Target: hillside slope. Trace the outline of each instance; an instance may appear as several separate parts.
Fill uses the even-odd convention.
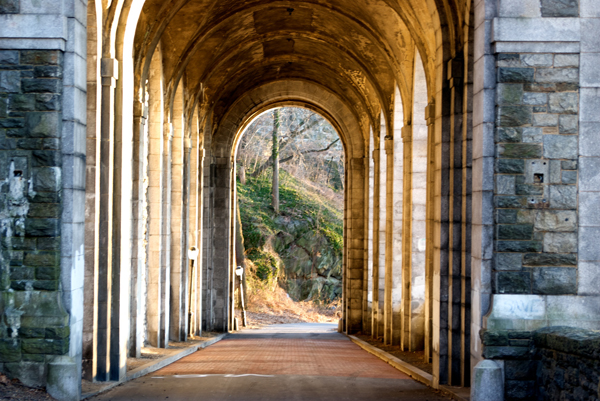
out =
[[[237,183],[238,196],[246,257],[252,261],[257,277],[262,280],[277,283],[283,287],[294,301],[310,300],[322,304],[328,304],[340,297],[342,288],[343,213],[341,209],[342,201],[341,195],[328,188],[316,187],[308,182],[299,180],[283,170],[281,174],[280,189],[280,197],[281,209],[279,214],[275,213],[271,206],[271,177],[268,173],[255,178],[249,177],[244,185]]]

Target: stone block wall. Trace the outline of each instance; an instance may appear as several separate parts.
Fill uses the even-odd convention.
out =
[[[484,348],[483,354],[485,358],[495,360],[503,367],[505,383],[505,400],[563,400],[586,401],[600,399],[600,332],[567,327],[549,327],[530,332],[509,330],[505,331],[481,331],[481,338]]]
[[[46,364],[58,355],[66,355],[69,350],[69,316],[62,306],[60,291],[62,189],[62,154],[61,150],[62,122],[63,52],[59,50],[0,50],[0,210],[0,276],[0,309],[4,312],[0,322],[0,370],[11,376],[18,377],[27,384],[36,386],[45,384]]]
[[[577,293],[577,242],[578,214],[577,210],[579,78],[579,54],[499,53],[496,59],[498,78],[497,90],[495,185],[495,202],[496,242],[494,270],[494,292],[498,294],[527,294],[560,295]]]

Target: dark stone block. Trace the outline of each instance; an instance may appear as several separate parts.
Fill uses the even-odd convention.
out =
[[[30,354],[54,354],[54,341],[45,339],[24,339],[22,342],[22,352]]]
[[[31,267],[27,267],[19,266],[17,267],[12,267],[10,271],[10,279],[13,280],[30,280],[34,279],[35,275],[35,270]]]
[[[496,141],[500,143],[517,143],[522,141],[522,129],[515,127],[500,127],[496,129],[497,134]]]
[[[542,243],[538,241],[497,241],[497,252],[541,252],[543,247]]]
[[[518,159],[498,159],[496,162],[496,172],[504,174],[523,174],[525,169],[524,168],[524,164],[525,166],[524,160]]]
[[[535,381],[531,380],[526,381],[514,380],[506,380],[505,387],[505,397],[507,401],[518,400],[531,400],[535,398]]]
[[[26,252],[24,259],[24,264],[28,266],[43,267],[58,267],[60,264],[60,254],[56,252]]]
[[[0,339],[0,363],[13,362],[19,362],[21,359],[21,344],[19,339]]]
[[[66,327],[46,328],[45,333],[46,338],[51,339],[63,339],[68,337],[70,333],[70,329],[68,326]]]
[[[40,250],[60,250],[61,243],[60,238],[57,238],[47,237],[45,238],[38,238],[37,243],[37,249]]]
[[[33,113],[28,113],[26,120],[27,137],[36,138],[60,137],[60,128],[61,126],[58,113],[42,112],[37,112]]]
[[[527,331],[509,331],[508,334],[509,339],[527,339],[529,340],[533,338],[533,332]]]
[[[572,254],[567,254],[533,253],[524,255],[523,264],[526,266],[577,266],[577,259],[576,255]]]
[[[516,224],[512,225],[498,225],[498,239],[524,240],[528,240],[532,239],[533,233],[533,225],[527,224]]]
[[[535,379],[536,371],[536,362],[529,360],[510,360],[505,362],[505,375],[506,379],[511,380],[528,380]]]
[[[517,53],[501,53],[499,54],[498,55],[498,61],[503,61],[520,62],[520,55]]]
[[[20,0],[0,0],[0,14],[18,14],[20,11]]]
[[[537,294],[557,295],[572,294],[577,294],[577,270],[574,268],[552,267],[541,267],[533,269],[533,292]]]
[[[31,150],[40,149],[42,141],[38,139],[20,139],[16,141],[16,146],[20,149],[27,150]]]
[[[562,161],[561,164],[561,168],[564,170],[577,170],[577,161]]]
[[[531,358],[531,352],[529,347],[521,347],[499,346],[485,346],[483,354],[484,358],[489,359],[501,359],[512,360],[527,359]]]
[[[531,345],[532,341],[528,339],[513,339],[509,340],[509,345],[512,346],[527,347]]]
[[[498,146],[498,156],[506,158],[527,159],[531,159],[540,158],[542,155],[542,146],[538,144],[503,144]]]
[[[540,196],[543,195],[543,187],[540,185],[516,184],[515,188],[516,194],[519,195],[536,195]]]
[[[57,50],[26,50],[21,52],[21,64],[42,65],[62,65],[62,52]]]
[[[0,65],[15,65],[19,64],[19,52],[14,50],[0,50]]]
[[[38,151],[33,151],[31,161],[32,167],[56,167],[61,166],[62,162],[61,161],[61,153],[57,151],[50,151],[40,150]]]
[[[496,293],[501,294],[527,294],[531,293],[531,274],[528,272],[521,272],[504,271],[496,273]]]
[[[34,67],[34,78],[62,78],[62,68],[58,66],[51,66],[53,65],[48,66],[44,65],[45,66],[38,66]]]
[[[504,127],[515,127],[522,126],[527,124],[531,124],[532,120],[532,111],[530,107],[522,106],[499,106],[498,109],[498,118],[497,125]]]
[[[42,142],[41,148],[44,150],[60,150],[60,142],[58,138],[46,138],[48,139],[43,139]]]
[[[57,79],[22,79],[22,89],[24,93],[61,93],[61,80]]]
[[[521,196],[496,196],[495,198],[496,208],[522,208],[527,207],[527,197]]]
[[[38,267],[34,270],[36,271],[35,275],[37,280],[56,280],[59,278],[60,274],[60,270],[56,267]]]
[[[58,203],[60,200],[60,194],[57,192],[37,192],[34,196],[30,198],[30,202],[35,203]]]
[[[61,96],[57,94],[44,93],[42,94],[36,94],[36,110],[41,111],[60,111],[62,107]]]
[[[35,96],[33,95],[14,94],[9,97],[8,109],[12,111],[31,111],[35,110]]]
[[[496,222],[499,224],[515,224],[517,221],[518,211],[514,209],[499,209],[496,213]]]
[[[579,4],[578,0],[541,0],[541,9],[542,17],[579,17]]]
[[[24,126],[24,119],[20,118],[7,118],[5,119],[0,119],[0,128],[23,128]]]
[[[22,361],[27,362],[44,362],[47,360],[46,359],[45,355],[41,354],[31,354],[23,353],[22,356]]]
[[[480,335],[482,341],[485,346],[508,346],[508,336],[506,331],[498,331],[488,330],[482,329]]]
[[[498,82],[503,83],[528,83],[534,81],[534,68],[516,68],[511,67],[507,68],[498,68]]]
[[[547,107],[539,106],[534,106],[532,109],[533,112],[536,113],[546,113],[547,111]]]
[[[34,237],[56,237],[60,236],[60,230],[59,219],[45,218],[26,218],[25,231],[27,236]]]
[[[61,214],[60,205],[56,204],[43,204],[31,204],[27,216],[30,217],[41,217],[56,218],[60,218]]]
[[[19,331],[19,335],[23,338],[44,338],[45,336],[45,329],[43,328],[32,328],[24,327],[17,330]]]
[[[10,138],[0,138],[0,150],[13,150],[17,148],[17,145],[15,140]]]
[[[58,281],[46,280],[38,280],[33,282],[33,287],[35,290],[48,291],[57,291],[58,289]]]

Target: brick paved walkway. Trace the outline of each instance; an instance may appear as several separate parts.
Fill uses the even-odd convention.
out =
[[[300,325],[281,325],[233,334],[226,339],[147,376],[122,385],[95,399],[110,400],[185,400],[191,399],[208,400],[321,400],[325,401],[352,400],[448,400],[435,391],[415,381],[376,357],[363,350],[344,336],[335,331],[335,325],[315,324]]]

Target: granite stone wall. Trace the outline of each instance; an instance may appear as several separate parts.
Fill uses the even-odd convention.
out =
[[[510,54],[502,53],[497,55],[498,82],[497,87],[495,190],[496,251],[495,255],[494,292],[498,294],[533,294],[554,295],[577,294],[577,242],[578,214],[577,210],[579,77],[579,54],[548,54],[540,53]]]
[[[1,50],[0,56],[0,308],[3,312],[0,321],[0,370],[10,376],[18,377],[28,385],[44,385],[46,376],[46,364],[58,355],[65,355],[69,349],[69,317],[63,307],[60,295],[62,159],[61,150],[62,120],[62,97],[63,52],[56,50]],[[1,2],[3,8],[8,2]]]
[[[505,387],[505,400],[556,400],[591,401],[600,399],[600,332],[568,327],[548,327],[534,331],[481,331],[481,337],[484,347],[483,357],[500,363],[504,371]]]

